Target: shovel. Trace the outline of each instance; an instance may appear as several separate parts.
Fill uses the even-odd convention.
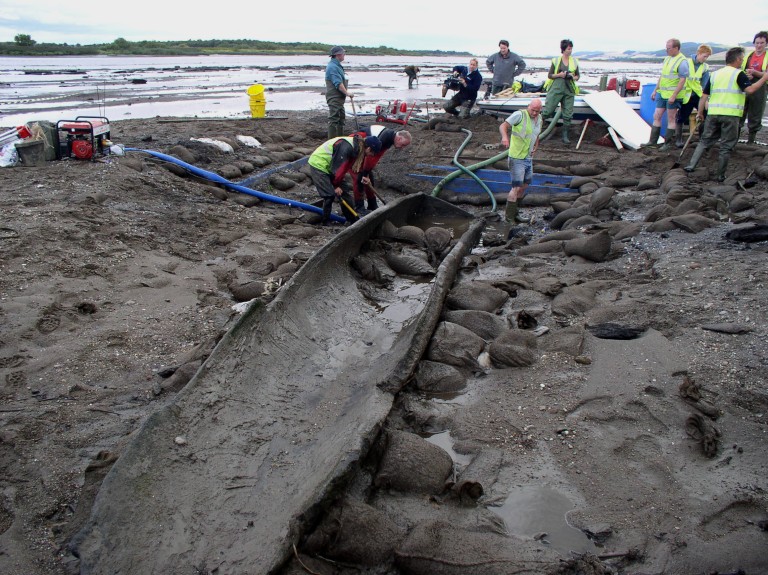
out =
[[[679,168],[681,163],[682,157],[684,153],[692,139],[693,135],[696,133],[697,121],[697,116],[692,114],[689,121],[689,130],[690,132],[688,137],[684,144],[684,145],[676,162],[673,164],[672,169]]]
[[[350,97],[350,101],[356,126],[356,130],[360,132],[360,127],[357,116],[354,101],[354,99]]]
[[[344,200],[342,196],[337,196],[339,200],[340,204],[341,204],[349,210],[349,211],[354,217],[358,218],[360,217],[358,213]]]
[[[377,191],[373,186],[369,184],[368,187],[382,204],[382,205],[386,205],[387,202],[381,197]]]

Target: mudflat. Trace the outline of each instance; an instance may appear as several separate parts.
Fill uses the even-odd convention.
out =
[[[768,218],[765,145],[736,147],[725,183],[715,183],[716,151],[691,176],[672,168],[680,152],[620,151],[594,143],[607,132],[600,124],[589,127],[579,150],[561,145],[558,132],[541,146],[534,160],[540,171],[576,177],[570,192],[522,204],[521,215],[534,218],[531,225],[503,226],[481,194],[461,205],[489,223],[482,242],[463,262],[457,283],[490,286],[509,296],[487,312],[512,331],[536,333],[513,347],[498,334],[482,334],[482,353],[437,357],[444,324],[423,361],[452,365],[463,383],[450,391],[427,389],[425,362],[396,398],[376,443],[360,462],[358,471],[291,538],[282,572],[350,573],[363,568],[389,573],[495,572],[491,555],[525,572],[596,573],[764,573],[768,499],[766,495],[766,335],[766,241],[758,233]],[[87,523],[101,483],[147,419],[170,406],[239,315],[232,305],[256,298],[269,303],[296,271],[344,227],[315,225],[313,214],[227,190],[138,150],[124,155],[47,162],[43,167],[0,168],[0,356],[2,499],[0,510],[0,572],[43,575],[81,572],[74,541]],[[320,112],[269,112],[279,119],[208,120],[152,119],[114,122],[111,140],[131,149],[161,151],[235,182],[306,156],[325,139],[326,117]],[[386,202],[417,192],[432,193],[435,184],[408,174],[441,174],[423,165],[448,165],[472,131],[460,159],[466,166],[500,154],[498,120],[483,114],[464,121],[433,115],[431,122],[411,125],[412,146],[386,154],[376,169],[376,189]],[[439,442],[453,461],[450,474],[425,487],[395,480],[397,448],[413,454],[425,438]],[[253,188],[311,204],[318,196],[299,168],[267,177]],[[367,543],[338,528],[328,539],[318,536],[343,511],[341,524],[357,525],[356,518],[378,519]],[[460,303],[459,292],[447,299],[443,323],[455,325],[476,296]],[[218,510],[188,502],[193,522],[214,519]],[[221,562],[195,565],[199,572],[250,572],[227,567],[224,548]],[[289,474],[292,462],[277,458],[273,464]],[[526,551],[514,556],[497,552],[511,546]],[[201,140],[230,143],[231,153]]]

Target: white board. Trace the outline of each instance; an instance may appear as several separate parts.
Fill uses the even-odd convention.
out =
[[[606,122],[628,143],[630,148],[639,148],[641,144],[648,142],[651,132],[651,128],[639,114],[623,101],[617,92],[612,90],[599,92],[583,94],[584,101]],[[658,141],[664,141],[661,137]]]

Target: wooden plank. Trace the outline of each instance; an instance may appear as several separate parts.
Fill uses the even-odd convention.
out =
[[[608,126],[608,132],[614,143],[614,144],[618,150],[622,150],[623,146],[619,139],[619,138],[614,128],[610,126]]]
[[[650,139],[651,127],[621,98],[616,91],[609,91],[584,94],[583,97],[593,110],[598,113],[603,120],[616,130],[616,132],[634,148]]]

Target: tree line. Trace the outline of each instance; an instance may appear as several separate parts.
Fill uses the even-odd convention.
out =
[[[0,42],[0,56],[75,56],[110,55],[173,56],[222,55],[234,54],[241,55],[327,55],[333,45],[313,42],[276,42],[244,39],[234,40],[137,41],[133,42],[120,37],[110,43],[85,45],[61,43],[37,43],[29,34],[17,34],[12,42]],[[345,45],[346,53],[357,55],[404,56],[470,56],[465,52],[434,50],[402,50],[386,46],[368,47]]]

